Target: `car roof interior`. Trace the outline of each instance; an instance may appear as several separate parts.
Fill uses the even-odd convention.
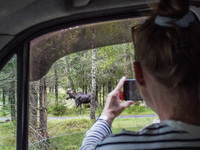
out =
[[[99,1],[95,0],[59,0],[55,1],[43,0],[19,0],[13,1],[9,0],[7,1],[1,1],[0,4],[0,26],[1,24],[0,32],[0,68],[2,67],[1,63],[5,64],[1,60],[3,60],[10,52],[17,45],[21,42],[27,41],[41,35],[57,29],[67,27],[70,23],[72,27],[75,23],[80,24],[90,22],[96,22],[108,20],[118,19],[131,17],[145,15],[145,12],[149,12],[153,8],[155,7],[159,0],[128,0],[124,1],[120,0],[115,0],[115,2],[104,0]],[[199,0],[192,0],[191,4],[198,7],[200,2]]]

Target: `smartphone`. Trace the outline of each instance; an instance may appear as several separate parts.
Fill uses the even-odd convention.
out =
[[[137,87],[135,79],[126,79],[125,83],[124,81],[123,90],[123,97],[125,101],[131,100],[134,101],[138,101],[142,100],[142,98],[139,93],[139,91]]]

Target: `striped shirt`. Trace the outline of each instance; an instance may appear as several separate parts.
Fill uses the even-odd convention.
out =
[[[95,149],[100,150],[149,150],[177,149],[191,150],[190,149],[200,150],[200,126],[196,126],[185,123],[179,121],[167,120],[160,123],[150,125],[138,132],[128,131],[124,130],[118,134],[111,134],[111,129],[107,124],[100,120],[98,120],[86,134],[83,140],[81,150],[91,150]]]

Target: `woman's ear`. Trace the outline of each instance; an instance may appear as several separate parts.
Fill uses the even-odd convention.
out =
[[[138,62],[134,62],[134,67],[136,82],[137,80],[138,84],[142,86],[146,84],[145,83],[143,72],[143,69],[140,63]]]

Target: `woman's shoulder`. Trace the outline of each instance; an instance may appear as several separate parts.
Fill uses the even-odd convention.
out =
[[[169,123],[172,121],[163,121],[165,122],[155,123],[147,126],[141,130],[137,132],[127,130],[123,130],[119,133],[117,134],[113,134],[105,138],[102,142],[97,145],[98,148],[106,149],[110,148],[115,149],[146,149],[167,148],[171,147],[176,148],[180,146],[181,147],[187,147],[187,148],[191,147],[197,148],[195,147],[200,147],[200,133],[196,134],[190,133],[186,130],[183,129],[185,128],[178,127],[182,125],[178,123],[175,127]]]
[[[182,122],[178,121],[171,120],[167,120],[158,123],[154,123],[149,125],[145,127],[139,131],[132,131],[123,129],[120,133],[110,135],[109,137],[111,138],[116,137],[123,137],[121,138],[128,137],[142,137],[143,139],[151,137],[156,137],[161,138],[159,137],[165,138],[166,136],[173,137],[179,137],[180,135],[184,136],[188,136],[188,134],[192,135],[195,137],[196,134],[199,138],[200,136],[200,126],[196,126]]]

